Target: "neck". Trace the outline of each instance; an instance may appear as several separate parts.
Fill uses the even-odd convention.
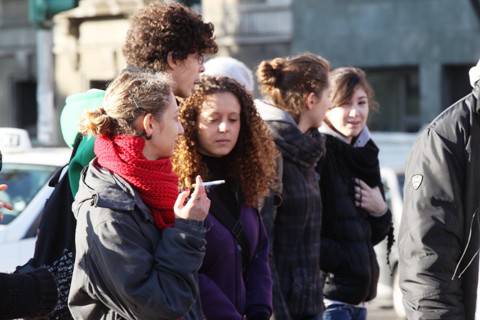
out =
[[[299,121],[297,125],[300,131],[303,133],[307,132],[312,126],[311,125],[310,121],[307,120],[303,113],[300,117]]]
[[[227,161],[226,157],[214,157],[206,155],[202,155],[203,161],[207,167],[209,172],[210,177],[209,175],[208,179],[226,179],[227,174],[229,169],[229,161]]]

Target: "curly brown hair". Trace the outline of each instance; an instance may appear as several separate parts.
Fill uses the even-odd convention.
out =
[[[374,91],[367,79],[366,74],[362,69],[354,67],[341,67],[335,69],[330,73],[331,85],[331,94],[330,98],[334,106],[341,106],[350,103],[351,100],[356,88],[360,87],[364,89],[367,95],[369,108],[374,111],[378,110],[378,103],[375,99]]]
[[[258,207],[263,198],[268,195],[270,186],[276,182],[276,160],[278,153],[274,142],[266,125],[257,113],[252,97],[246,91],[243,86],[233,79],[225,77],[202,77],[200,82],[196,84],[192,95],[182,103],[180,110],[180,119],[185,131],[183,136],[179,138],[173,157],[173,165],[174,171],[178,176],[182,188],[191,188],[196,176],[201,175],[209,180],[210,174],[199,150],[198,127],[198,120],[201,109],[207,97],[214,94],[227,92],[233,94],[239,102],[241,107],[240,116],[240,133],[235,147],[228,156],[230,175],[238,181],[246,204],[253,207]]]
[[[329,75],[330,65],[328,61],[320,56],[309,53],[304,53],[293,57],[277,58],[269,61],[265,60],[260,63],[257,69],[257,77],[261,91],[264,95],[271,99],[274,104],[281,109],[287,112],[298,122],[301,113],[307,109],[304,100],[304,94],[314,93],[320,98],[322,93],[329,85]]]
[[[168,68],[167,57],[170,52],[174,60],[185,60],[189,54],[197,53],[202,55],[205,54],[213,54],[217,52],[218,48],[214,40],[214,27],[212,23],[204,23],[201,16],[189,8],[177,3],[171,2],[167,3],[159,2],[154,2],[140,10],[133,18],[129,29],[127,35],[126,41],[123,47],[123,52],[129,65],[152,71],[166,71]]]

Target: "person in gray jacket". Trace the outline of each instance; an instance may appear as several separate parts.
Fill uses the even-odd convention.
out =
[[[102,107],[87,113],[81,124],[81,132],[96,135],[94,152],[96,157],[82,173],[79,189],[73,204],[73,211],[77,220],[76,235],[76,254],[69,300],[69,307],[73,317],[79,319],[202,319],[198,296],[197,272],[203,261],[206,246],[204,220],[207,215],[210,203],[203,188],[201,178],[197,176],[195,188],[187,202],[190,191],[178,192],[178,179],[172,170],[171,157],[177,136],[184,131],[178,120],[178,107],[166,76],[158,74],[124,71],[108,87]]]
[[[478,81],[480,74],[477,67],[470,72],[473,91],[440,114],[421,134],[416,142],[409,158],[405,175],[405,194],[403,215],[399,232],[399,266],[400,284],[403,294],[406,312],[409,319],[464,319],[471,320],[480,318],[480,306],[477,302],[479,265],[478,257],[479,247],[479,213],[480,199],[479,195],[480,175],[480,89]]]

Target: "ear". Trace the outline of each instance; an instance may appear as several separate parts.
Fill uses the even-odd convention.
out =
[[[311,92],[307,94],[306,93],[304,100],[305,100],[305,104],[308,110],[310,110],[318,103],[318,99],[319,99],[315,93]]]
[[[177,69],[179,65],[179,61],[173,58],[173,53],[171,52],[170,51],[167,55],[167,63],[170,69],[173,70]]]
[[[153,133],[154,126],[153,119],[154,121],[153,116],[151,113],[148,113],[144,116],[143,121],[143,129],[147,137],[152,135]]]

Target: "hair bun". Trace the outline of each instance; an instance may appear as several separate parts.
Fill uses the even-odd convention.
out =
[[[283,72],[284,62],[282,58],[276,58],[270,61],[262,61],[259,66],[257,73],[258,81],[263,85],[271,86],[275,87],[279,87],[282,82],[283,76]]]

